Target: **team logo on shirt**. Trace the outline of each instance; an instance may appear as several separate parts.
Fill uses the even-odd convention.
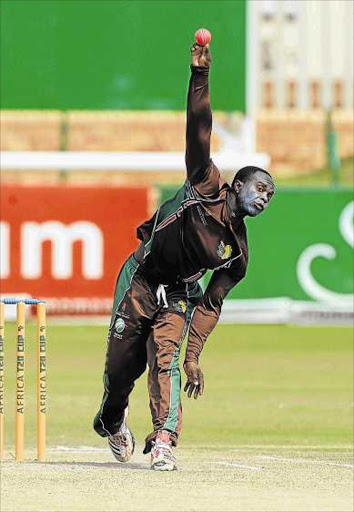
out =
[[[115,331],[119,334],[121,334],[124,330],[126,325],[123,319],[122,318],[118,318],[115,323]]]
[[[185,301],[184,300],[180,300],[177,305],[178,309],[180,312],[185,313],[187,309],[187,305]]]
[[[232,247],[229,245],[225,245],[223,241],[221,241],[218,247],[217,254],[222,260],[225,260],[230,258],[232,253]]]
[[[173,302],[171,305],[174,310],[179,313],[183,313],[184,314],[187,310],[187,305],[186,301],[182,300],[177,301],[179,302]]]

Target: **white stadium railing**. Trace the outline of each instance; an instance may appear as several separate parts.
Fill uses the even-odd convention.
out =
[[[226,300],[223,306],[220,321],[226,323],[283,324],[310,325],[353,325],[354,315],[352,304],[337,304],[333,302],[311,301],[303,301],[293,300],[287,297],[279,297],[279,298],[231,300]]]
[[[6,170],[66,170],[70,171],[81,170],[93,171],[102,170],[144,171],[148,172],[153,171],[181,171],[185,169],[185,157],[183,152],[100,152],[78,151],[1,151],[0,155],[1,169]],[[213,154],[213,161],[222,171],[234,171],[247,165],[253,165],[268,169],[271,160],[266,153],[243,153],[227,150]]]

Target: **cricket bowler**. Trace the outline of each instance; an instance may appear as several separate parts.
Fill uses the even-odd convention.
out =
[[[182,415],[180,398],[181,380],[178,362],[183,338],[188,333],[184,368],[187,378],[185,389],[188,396],[196,398],[203,393],[204,381],[199,358],[206,340],[218,321],[224,299],[228,293],[245,276],[248,258],[247,235],[244,220],[246,216],[256,217],[267,209],[274,193],[274,184],[270,173],[257,167],[244,167],[236,173],[231,186],[222,179],[218,169],[210,158],[210,142],[212,122],[209,94],[209,70],[211,62],[209,46],[194,44],[191,49],[191,72],[188,95],[186,142],[186,181],[175,197],[163,203],[152,218],[138,227],[137,235],[141,242],[139,247],[126,261],[117,278],[112,314],[109,330],[102,403],[94,421],[94,428],[101,437],[107,437],[111,451],[118,461],[127,463],[133,453],[135,440],[127,424],[129,394],[133,391],[135,381],[149,367],[148,384],[153,430],[146,438],[144,453],[151,453],[151,469],[168,471],[176,469],[174,450],[181,432]],[[214,271],[204,294],[197,282],[209,269]]]

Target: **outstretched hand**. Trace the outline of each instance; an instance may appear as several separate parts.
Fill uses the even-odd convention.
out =
[[[188,398],[191,398],[194,392],[194,398],[197,399],[198,395],[202,396],[204,389],[204,377],[201,369],[197,363],[191,362],[185,362],[183,367],[187,377],[187,382],[183,390],[187,393]]]
[[[211,54],[209,49],[209,45],[202,46],[197,43],[194,43],[190,49],[191,55],[191,62],[193,66],[205,67],[209,67],[211,63]]]

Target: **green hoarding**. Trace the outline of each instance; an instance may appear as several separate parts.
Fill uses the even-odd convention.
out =
[[[250,258],[247,276],[227,297],[231,299],[253,299],[287,297],[296,300],[321,300],[349,304],[353,299],[353,230],[354,210],[353,191],[349,189],[305,189],[301,190],[281,189],[276,191],[275,197],[267,212],[257,218],[247,218]],[[161,188],[161,201],[173,194],[176,189],[171,187]]]
[[[212,33],[213,68],[212,73],[212,96],[214,109],[245,111],[245,32],[246,8],[244,0],[210,0],[206,2],[191,0],[49,0],[8,0],[1,2],[1,43],[2,51],[1,74],[1,100],[3,109],[184,109],[189,68],[189,46],[193,42],[195,29],[206,26]]]

